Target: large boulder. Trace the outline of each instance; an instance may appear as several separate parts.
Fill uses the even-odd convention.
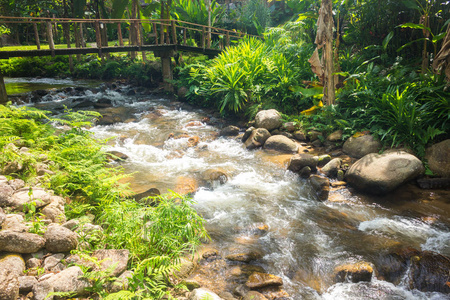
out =
[[[255,117],[256,128],[264,128],[270,131],[279,128],[282,124],[281,115],[277,110],[273,109],[259,111]]]
[[[440,176],[450,178],[450,139],[447,139],[430,147],[427,149],[425,158],[427,159],[430,170]]]
[[[374,153],[366,155],[355,163],[348,171],[345,176],[347,182],[352,186],[361,191],[373,194],[385,194],[393,190],[399,186],[407,182],[416,178],[424,173],[425,169],[422,163],[417,157],[405,152],[400,151],[385,153],[380,155]]]
[[[33,288],[34,300],[42,300],[46,299],[49,300],[53,299],[53,296],[46,297],[50,292],[62,292],[73,293],[76,295],[84,294],[83,293],[90,285],[87,279],[83,278],[83,272],[78,266],[74,266],[64,270],[59,273],[50,276],[50,277],[39,282]]]
[[[339,169],[340,169],[342,162],[340,158],[334,158],[325,165],[321,170],[326,176],[331,177],[336,177]]]
[[[373,153],[378,153],[382,147],[381,143],[377,140],[376,141],[372,135],[365,135],[357,137],[351,137],[344,143],[343,147],[343,151],[350,156],[356,158],[360,158],[368,154]]]
[[[37,208],[44,206],[50,203],[51,199],[51,194],[41,188],[34,187],[33,189],[27,188],[22,188],[16,191],[9,199],[7,205],[12,207],[19,211],[23,211],[26,206],[33,204]]]
[[[260,128],[253,130],[250,135],[244,143],[244,146],[249,150],[250,150],[263,146],[266,141],[271,135],[267,129],[263,128]]]
[[[45,246],[48,251],[53,253],[62,252],[68,252],[76,248],[78,244],[77,238],[77,234],[68,229],[62,226],[61,226],[54,223],[49,225],[44,235],[46,241]]]
[[[334,271],[335,273],[335,282],[345,282],[350,281],[354,283],[365,281],[370,282],[372,278],[373,268],[371,264],[367,262],[359,262],[357,263],[340,265],[336,267]]]
[[[273,150],[280,152],[287,153],[297,153],[298,151],[298,145],[290,139],[285,136],[281,135],[274,135],[270,137],[269,137],[264,144],[264,149]]]
[[[0,233],[0,251],[12,252],[17,253],[34,253],[45,247],[45,239],[37,234],[22,232],[17,232],[10,230],[2,230]]]
[[[309,179],[311,185],[313,189],[316,193],[317,195],[319,200],[323,201],[327,200],[329,195],[330,189],[330,182],[328,178],[322,176],[316,175],[312,175]]]
[[[25,270],[25,263],[20,255],[6,255],[1,257],[0,258],[0,299],[5,300],[13,300],[18,299],[20,286],[18,278],[23,275],[23,273]]]
[[[318,157],[314,156],[310,154],[298,154],[296,155],[295,155],[291,158],[288,166],[288,170],[289,170],[296,173],[301,171],[304,167],[309,167],[314,172],[317,168],[318,161]]]
[[[237,127],[232,125],[224,127],[219,133],[219,136],[237,136],[239,133],[239,127]]]
[[[246,283],[245,284],[248,288],[253,289],[261,288],[271,286],[279,286],[283,285],[283,279],[279,277],[271,274],[256,272],[254,272],[248,279]]]

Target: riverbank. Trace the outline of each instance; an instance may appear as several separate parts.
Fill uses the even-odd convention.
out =
[[[362,289],[392,297],[407,295],[420,300],[445,295],[419,292],[420,286],[416,281],[401,283],[397,274],[405,275],[409,269],[386,270],[394,258],[401,266],[408,266],[411,257],[424,257],[425,261],[436,259],[424,252],[432,250],[443,255],[448,255],[444,241],[449,229],[447,192],[418,190],[407,185],[386,196],[373,196],[361,194],[348,188],[331,176],[327,199],[319,200],[319,195],[308,181],[286,169],[293,154],[281,153],[267,147],[246,150],[242,142],[245,125],[236,123],[237,130],[209,111],[198,111],[184,103],[161,97],[146,90],[118,84],[114,87],[108,84],[97,89],[84,89],[54,90],[43,96],[44,102],[38,102],[37,106],[59,113],[67,106],[82,111],[83,107],[96,108],[106,116],[89,130],[98,138],[109,138],[106,148],[127,159],[113,163],[122,166],[127,174],[134,173],[130,179],[125,179],[137,193],[155,188],[162,192],[178,188],[180,192],[192,192],[195,202],[194,207],[206,220],[206,227],[212,239],[211,243],[203,250],[195,268],[185,282],[191,289],[200,286],[212,289],[224,299],[229,296],[242,297],[249,293],[249,278],[255,272],[274,275],[263,280],[268,287],[252,287],[270,298],[282,295],[274,292],[286,293],[294,299],[335,299],[345,294],[363,295]],[[374,275],[370,278],[357,283],[341,282],[337,274],[352,274],[357,268]],[[295,141],[300,153],[322,156],[326,148],[313,145],[310,140]],[[287,125],[281,127],[280,134],[270,133],[274,137],[290,132]],[[430,271],[424,265],[409,265],[416,270]],[[419,250],[407,252],[408,246]],[[349,162],[339,154],[344,164]],[[340,149],[332,149],[330,155]],[[123,212],[115,207],[119,215]],[[280,278],[283,284],[279,289]]]

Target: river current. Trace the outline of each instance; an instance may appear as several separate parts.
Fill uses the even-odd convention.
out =
[[[132,174],[129,183],[133,190],[138,193],[154,187],[164,193],[175,188],[182,178],[189,178],[199,183],[199,188],[193,195],[196,210],[205,218],[212,241],[211,245],[225,255],[234,251],[257,251],[262,256],[252,263],[270,273],[281,277],[284,283],[283,288],[293,299],[450,299],[447,295],[406,289],[406,279],[394,284],[377,278],[376,273],[370,282],[350,283],[333,283],[334,270],[338,265],[363,261],[376,263],[384,253],[399,247],[410,247],[422,250],[430,250],[445,255],[450,256],[450,192],[422,190],[410,185],[386,197],[371,197],[359,194],[346,188],[333,189],[328,200],[321,203],[305,179],[285,169],[286,156],[269,153],[263,150],[247,151],[239,139],[218,137],[218,132],[223,125],[221,120],[199,109],[192,110],[181,103],[160,96],[142,95],[124,96],[127,89],[123,88],[121,93],[107,89],[85,90],[83,97],[93,101],[104,98],[110,99],[127,116],[120,122],[111,125],[95,126],[90,129],[96,137],[111,139],[106,150],[115,150],[127,155],[128,159],[120,164],[126,172]],[[81,98],[64,92],[55,92],[42,97],[39,108],[60,109],[65,105],[69,107]],[[228,181],[222,182],[205,180],[204,175],[211,170],[219,170],[227,175]],[[223,273],[211,274],[212,280],[221,281]],[[192,147],[189,137],[198,136],[198,144]],[[255,228],[265,227],[264,234],[255,234]]]

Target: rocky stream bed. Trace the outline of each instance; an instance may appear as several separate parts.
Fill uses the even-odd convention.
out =
[[[442,178],[421,179],[425,169],[421,161],[408,152],[398,149],[378,153],[382,145],[367,133],[343,142],[341,132],[322,137],[320,132],[303,132],[290,123],[282,123],[277,111],[262,111],[251,124],[229,123],[210,111],[195,109],[184,103],[146,90],[118,83],[108,83],[95,88],[83,86],[34,91],[17,97],[15,101],[60,113],[64,108],[97,110],[104,116],[90,129],[98,138],[111,138],[107,149],[121,159],[111,162],[123,166],[126,173],[134,173],[128,181],[136,194],[176,192],[194,196],[196,210],[207,220],[207,228],[212,240],[202,246],[194,261],[185,260],[177,280],[184,281],[191,291],[178,295],[180,299],[202,299],[207,293],[211,299],[450,299],[450,192],[447,188],[449,141],[445,141],[429,150],[429,164]],[[83,236],[102,233],[102,229],[89,218],[66,220],[64,213],[65,199],[37,187],[30,188],[21,181],[0,177],[0,299],[43,299],[51,292],[76,292],[81,296],[90,283],[80,276],[83,272],[79,266],[67,267],[72,263],[105,270],[116,262],[115,274],[118,282],[104,288],[113,291],[126,287],[130,273],[127,269],[128,251],[119,249],[98,250],[91,255],[106,264],[96,266],[69,252],[78,246]],[[32,225],[24,219],[23,209],[31,199],[41,199],[37,208],[45,217],[47,227],[44,236],[29,232]],[[15,172],[13,161],[8,169],[1,170],[4,176]],[[27,149],[17,147],[15,151],[26,156]]]

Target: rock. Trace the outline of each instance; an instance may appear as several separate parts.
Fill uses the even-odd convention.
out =
[[[161,193],[157,188],[150,188],[144,192],[133,195],[133,196],[130,197],[136,200],[134,201],[143,202],[140,200],[150,197],[156,197],[162,194]],[[156,201],[147,199],[146,202],[147,205],[157,205]]]
[[[245,262],[249,262],[253,260],[256,260],[262,258],[262,257],[261,253],[254,251],[249,251],[247,252],[233,253],[226,256],[226,259],[233,261]]]
[[[23,165],[21,162],[17,161],[9,161],[11,162],[7,162],[3,168],[2,173],[5,174],[14,174],[18,173],[23,170]]]
[[[234,293],[235,294],[240,297],[244,297],[249,291],[250,293],[250,290],[246,285],[242,284],[240,285],[239,285],[235,288]]]
[[[254,127],[250,127],[247,129],[246,130],[242,138],[242,142],[245,142],[250,136],[255,129]]]
[[[430,147],[426,150],[426,154],[425,158],[427,159],[430,170],[434,173],[440,176],[450,178],[450,139],[447,139]]]
[[[297,154],[292,157],[290,161],[288,166],[288,170],[292,171],[297,173],[298,172],[305,167],[310,167],[312,171],[316,171],[317,169],[318,158],[313,156],[309,154]]]
[[[19,278],[18,276],[19,288],[19,292],[24,294],[30,292],[32,289],[34,285],[38,283],[37,279],[33,276],[20,276]]]
[[[318,162],[317,166],[319,167],[323,167],[324,166],[329,162],[331,161],[331,156],[327,154],[325,155],[318,156]]]
[[[264,145],[264,149],[270,150],[274,150],[279,152],[288,153],[296,153],[298,152],[298,148],[297,144],[290,139],[284,136],[280,135],[274,135],[270,137],[265,141]]]
[[[13,187],[12,187],[6,182],[2,183],[0,183],[0,207],[4,207],[9,206],[11,205],[10,198],[13,195],[14,191]]]
[[[174,189],[175,192],[181,195],[183,195],[192,194],[196,192],[199,186],[197,180],[194,178],[193,178],[181,176],[176,179],[176,185]]]
[[[187,278],[189,275],[194,269],[195,265],[192,261],[185,258],[182,258],[180,262],[180,266],[179,270],[174,271],[173,275],[177,278],[184,279],[182,278]]]
[[[253,130],[251,134],[248,139],[244,142],[244,146],[249,150],[250,150],[263,146],[267,139],[271,136],[268,130],[264,128],[258,128],[254,130]]]
[[[329,179],[322,176],[317,175],[313,175],[309,178],[311,185],[316,192],[318,196],[319,200],[324,201],[328,199],[328,197],[330,189],[330,183]]]
[[[355,283],[362,281],[371,281],[372,276],[373,272],[373,268],[370,263],[366,262],[358,262],[360,263],[341,265],[336,267],[334,271],[335,275],[335,282],[347,282],[349,281]]]
[[[74,230],[79,227],[80,221],[81,220],[76,219],[72,219],[68,221],[61,225],[62,226],[68,229],[73,231]]]
[[[59,273],[51,275],[50,277],[42,281],[38,282],[33,288],[33,292],[35,296],[35,300],[53,299],[53,296],[46,298],[49,292],[62,292],[73,293],[76,295],[81,295],[90,285],[87,279],[83,278],[83,271],[77,266],[67,268]]]
[[[59,271],[65,268],[63,267],[65,266],[58,265],[65,256],[65,255],[61,253],[56,253],[58,254],[54,254],[45,258],[43,264],[43,268],[48,271]]]
[[[219,136],[237,136],[239,133],[239,128],[231,125],[224,128],[219,132]]]
[[[0,208],[0,225],[1,227],[6,218],[6,215],[1,207]]]
[[[16,253],[32,253],[36,252],[41,249],[45,246],[45,239],[37,234],[23,232],[23,233],[11,231],[12,230],[2,230],[0,233],[0,251],[4,251]]]
[[[98,100],[96,100],[98,101],[93,103],[95,109],[101,108],[105,108],[112,107],[113,105],[112,100],[107,98],[102,98]]]
[[[256,127],[259,128],[264,128],[268,130],[269,131],[279,128],[282,124],[281,118],[282,118],[280,113],[276,110],[275,109],[271,109],[269,110],[265,110],[261,111],[256,114],[255,119]]]
[[[186,97],[189,90],[187,89],[189,88],[182,86],[184,87],[180,87],[177,91],[177,93],[178,99],[182,100],[186,100]]]
[[[338,170],[337,173],[336,177],[338,181],[343,181],[345,177],[345,174],[343,170]]]
[[[129,287],[129,279],[133,277],[133,272],[131,271],[125,271],[113,282],[107,287],[108,292],[110,293],[114,293],[118,292],[122,290],[127,290]]]
[[[32,257],[26,261],[26,265],[27,269],[31,269],[40,267],[42,262],[42,260],[38,258],[34,257]]]
[[[51,202],[41,210],[41,213],[48,219],[55,223],[65,223],[66,221],[65,210],[64,208],[65,202],[64,198],[57,196],[52,196],[51,198]]]
[[[408,276],[410,289],[417,289],[424,292],[437,292],[449,294],[450,292],[450,282],[449,278],[450,262],[450,257],[429,251],[424,251],[417,255],[412,257],[411,260],[410,275]]]
[[[201,287],[200,283],[194,279],[187,279],[183,281],[182,280],[182,285],[183,284],[187,287],[189,291],[191,291],[195,289],[197,289]]]
[[[313,142],[320,139],[320,137],[324,137],[323,136],[322,132],[314,130],[307,132],[307,136],[308,136],[310,141]]]
[[[97,265],[94,269],[96,271],[105,271],[114,265],[115,266],[109,276],[116,277],[120,274],[124,272],[126,269],[129,257],[129,250],[123,249],[124,250],[108,249],[102,250],[97,250],[93,252],[91,256],[97,258],[100,263],[100,267],[98,269]]]
[[[301,130],[296,130],[298,131],[294,131],[293,136],[296,140],[301,141],[306,141],[306,134]]]
[[[283,129],[286,130],[286,131],[291,133],[295,131],[296,127],[294,122],[287,122],[283,124]]]
[[[303,178],[309,178],[312,172],[311,168],[308,166],[303,167],[298,173],[300,177],[301,176]]]
[[[225,300],[237,300],[231,293],[227,292],[221,292],[220,294],[219,292],[219,297],[220,297]]]
[[[218,295],[207,289],[203,288],[197,288],[199,289],[194,289],[190,294],[188,299],[191,300],[206,300],[204,299],[213,300],[223,300]]]
[[[2,229],[5,230],[9,230],[17,232],[28,232],[28,228],[25,224],[23,216],[18,214],[7,214],[2,225]]]
[[[53,253],[64,252],[68,252],[76,248],[78,244],[77,237],[75,233],[68,229],[59,225],[55,224],[50,224],[45,232],[44,237],[46,241],[45,246],[48,251]]]
[[[267,300],[267,298],[262,294],[258,292],[254,291],[251,291],[247,293],[243,299],[244,300]]]
[[[279,286],[283,285],[283,282],[281,278],[277,276],[270,274],[265,273],[255,272],[249,278],[245,285],[251,289],[255,289],[260,288],[271,286]]]
[[[17,190],[23,188],[25,186],[25,182],[23,180],[19,179],[12,179],[14,180],[9,180],[8,183],[14,190]]]
[[[43,189],[35,187],[36,188],[22,188],[18,190],[10,197],[9,201],[8,206],[12,206],[16,210],[23,211],[26,206],[32,204],[30,203],[35,203],[36,209],[46,205],[50,203],[51,199],[51,195]]]
[[[219,169],[209,169],[202,173],[202,180],[203,180],[209,183],[212,187],[216,186],[216,182],[217,183],[221,185],[225,184],[228,180],[228,175],[223,170]]]
[[[321,170],[325,175],[332,178],[337,176],[337,173],[341,166],[342,162],[340,158],[334,158],[325,165]]]
[[[392,152],[379,155],[373,153],[365,156],[354,164],[345,175],[346,181],[352,186],[361,191],[369,193],[383,195],[393,190],[399,186],[407,182],[416,178],[424,173],[425,169],[421,161],[414,156],[405,152]]]
[[[449,188],[450,186],[450,178],[421,178],[416,181],[421,189],[442,189]],[[0,225],[1,223],[1,215],[0,217]]]
[[[188,138],[188,147],[194,147],[198,145],[200,141],[200,138],[197,136],[193,136]]]
[[[106,159],[110,161],[123,161],[129,158],[128,157],[126,154],[125,154],[118,151],[110,151],[106,152]]]
[[[343,135],[343,131],[341,130],[337,130],[330,134],[326,139],[328,141],[333,142],[337,142],[342,140]]]
[[[23,275],[23,273],[25,270],[25,263],[20,255],[5,255],[0,257],[0,299],[11,300],[18,299],[20,286],[19,282],[18,277]]]
[[[344,143],[343,148],[343,152],[354,158],[360,158],[368,154],[373,153],[378,153],[382,146],[380,142],[374,139],[373,135],[365,135],[357,137],[351,137]]]

